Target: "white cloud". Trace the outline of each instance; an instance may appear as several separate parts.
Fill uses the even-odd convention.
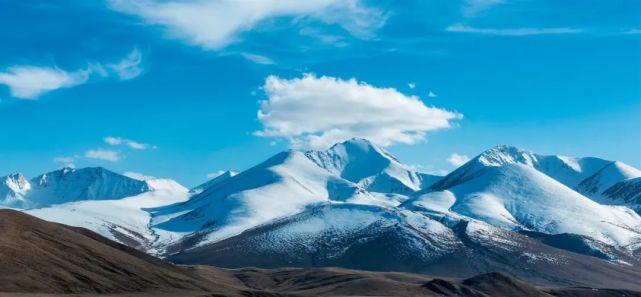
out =
[[[65,156],[55,157],[53,160],[54,163],[60,163],[67,167],[70,167],[75,168],[75,162],[80,156],[75,155],[73,156]]]
[[[412,83],[408,83],[408,87],[411,89],[415,89],[416,85],[415,83],[411,82]]]
[[[583,32],[583,29],[568,28],[564,27],[554,28],[509,28],[505,29],[485,28],[478,28],[462,25],[454,25],[446,28],[446,31],[452,32],[465,33],[469,33],[489,35],[514,36],[540,35],[557,34],[574,34]]]
[[[137,172],[129,171],[127,171],[123,173],[123,175],[131,178],[143,181],[148,180],[152,180],[157,178],[153,176],[151,176],[145,175],[141,173]]]
[[[505,2],[504,0],[466,0],[463,7],[463,12],[464,16],[469,17],[473,17],[482,12],[492,7]]]
[[[456,153],[454,153],[450,155],[450,156],[447,160],[450,164],[456,167],[458,167],[468,162],[470,159],[469,157],[465,155],[461,155]]]
[[[119,137],[116,137],[108,136],[104,138],[105,143],[109,144],[110,145],[119,145],[122,143],[123,139]]]
[[[260,64],[267,65],[271,65],[276,63],[271,59],[267,57],[260,55],[248,53],[241,53],[241,56],[250,61]]]
[[[417,96],[407,96],[392,88],[378,88],[354,79],[344,80],[326,76],[318,77],[312,74],[306,74],[302,77],[288,80],[273,76],[268,77],[263,87],[268,99],[261,102],[258,118],[263,125],[263,130],[254,133],[259,136],[288,139],[293,147],[308,148],[325,148],[337,142],[353,137],[367,138],[380,145],[386,146],[396,143],[412,144],[424,140],[426,132],[452,127],[450,121],[461,118],[461,114],[434,107],[428,107]]]
[[[138,150],[144,150],[150,147],[148,144],[141,143],[131,140],[127,140],[127,145],[132,148]]]
[[[135,47],[125,58],[118,62],[107,65],[107,68],[111,70],[122,80],[129,80],[134,78],[140,75],[143,70],[141,66],[142,60],[142,55],[140,51]]]
[[[126,58],[116,63],[104,65],[100,63],[89,63],[86,69],[81,69],[70,71],[64,70],[54,66],[40,66],[24,65],[8,67],[5,71],[0,72],[0,84],[6,85],[9,89],[12,96],[21,99],[35,99],[41,95],[55,90],[77,86],[87,83],[93,75],[98,75],[102,77],[118,76],[121,80],[126,80],[131,79],[139,75],[142,71],[140,64],[142,60],[142,56],[138,50],[134,49]]]
[[[110,6],[117,11],[138,16],[143,19],[146,23],[163,27],[170,36],[184,41],[190,44],[213,50],[221,49],[239,39],[239,33],[250,31],[261,21],[277,17],[292,17],[299,21],[306,18],[320,20],[327,23],[337,23],[353,35],[365,38],[371,36],[371,32],[384,24],[386,18],[382,12],[376,9],[365,6],[360,0],[208,0],[165,1],[157,0],[109,0]]]
[[[84,155],[86,158],[102,160],[113,162],[115,162],[119,161],[122,157],[119,152],[111,150],[108,150],[97,149],[93,150],[88,150]]]
[[[144,143],[143,143],[133,140],[120,137],[108,136],[104,138],[105,143],[109,145],[116,146],[124,144],[133,149],[140,150],[144,150],[150,148],[156,148],[156,146]]]
[[[438,96],[437,94],[432,91],[429,91],[427,96],[431,98],[434,98]]]
[[[87,70],[81,70],[69,72],[55,67],[23,66],[13,66],[0,73],[0,83],[8,86],[12,96],[16,98],[25,99],[34,99],[47,92],[63,88],[67,88],[83,84],[88,80],[91,71]]]

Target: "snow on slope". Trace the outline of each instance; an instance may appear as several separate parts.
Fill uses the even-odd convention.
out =
[[[25,197],[31,188],[31,186],[27,179],[21,174],[13,174],[6,176],[0,178],[0,206],[14,207],[18,208],[23,206],[26,202]]]
[[[310,204],[332,201],[348,201],[357,197],[362,201],[370,200],[373,204],[375,199],[356,185],[333,175],[316,165],[302,153],[295,151],[289,151],[278,154],[257,166],[211,186],[193,196],[186,202],[153,210],[153,226],[158,229],[185,235],[199,231],[199,235],[206,234],[201,243],[218,241],[240,233],[245,230],[271,220],[301,212]]]
[[[302,245],[314,248],[311,242],[332,237],[336,238],[363,231],[373,227],[378,228],[384,228],[391,225],[408,225],[403,228],[411,229],[410,233],[420,232],[421,235],[415,237],[426,237],[439,240],[443,243],[448,243],[456,240],[450,229],[439,223],[426,217],[407,211],[384,208],[378,206],[344,203],[334,203],[319,206],[283,220],[273,222],[277,227],[269,233],[267,243],[273,246],[270,248],[278,248],[283,245]],[[430,243],[425,243],[420,246],[429,245],[433,247],[422,252],[433,252],[442,249],[446,249],[444,244],[436,246]]]
[[[456,221],[465,218],[472,218],[509,230],[532,230],[551,234],[568,233],[584,235],[612,245],[637,250],[641,245],[641,217],[630,209],[622,207],[602,205],[578,193],[550,177],[526,165],[516,164],[508,164],[501,166],[488,166],[475,171],[474,176],[456,175],[460,180],[453,179],[449,176],[451,187],[421,195],[404,204],[405,208],[423,211],[428,215],[446,222],[450,220]]]
[[[409,194],[429,186],[441,177],[417,173],[408,166],[399,162],[396,158],[381,148],[364,139],[353,138],[353,139],[335,145],[326,151],[310,151],[305,154],[319,166],[326,169],[332,173],[345,179],[360,185],[372,192]]]
[[[47,207],[28,210],[25,212],[46,220],[89,229],[115,241],[137,248],[152,254],[159,254],[163,246],[177,238],[174,234],[160,230],[154,230],[150,228],[151,215],[145,209],[152,208],[186,201],[189,196],[188,190],[173,180],[167,179],[152,179],[145,182],[149,184],[150,191],[134,196],[112,200],[95,200],[71,202]]]

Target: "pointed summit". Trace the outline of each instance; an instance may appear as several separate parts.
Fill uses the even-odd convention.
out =
[[[338,176],[362,186],[371,191],[382,192],[402,193],[407,194],[429,186],[436,179],[432,176],[417,173],[409,166],[402,163],[396,158],[382,148],[368,140],[360,138],[353,138],[344,142],[336,144],[326,151],[306,151],[306,156],[312,160],[319,166]]]

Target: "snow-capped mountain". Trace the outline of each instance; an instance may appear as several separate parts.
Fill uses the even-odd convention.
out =
[[[580,194],[563,184],[531,167],[519,164],[508,164],[501,166],[489,166],[476,172],[475,176],[462,182],[456,182],[449,188],[420,195],[404,204],[412,210],[425,211],[427,215],[436,219],[455,222],[463,220],[476,219],[507,230],[528,230],[551,234],[571,233],[591,237],[607,244],[634,250],[641,248],[641,221],[641,217],[629,208],[606,205],[602,205]]]
[[[28,181],[19,173],[2,178],[3,184],[0,194],[5,193],[2,207],[29,208],[40,207],[82,200],[118,199],[135,195],[148,191],[149,187],[146,182],[133,179],[110,171],[100,167],[77,169],[67,167],[43,174]]]
[[[641,171],[623,163],[591,157],[580,158],[552,155],[541,155],[511,146],[499,145],[482,153],[434,184],[431,188],[435,190],[446,189],[474,178],[483,170],[488,167],[498,167],[509,164],[518,164],[533,168],[572,189],[600,203],[613,204],[617,203],[603,198],[602,194],[615,184],[631,178],[641,177]]]
[[[616,274],[620,280],[641,277],[641,217],[632,209],[641,210],[641,178],[638,170],[621,163],[595,158],[579,158],[540,155],[513,147],[500,146],[487,150],[444,177],[420,174],[368,140],[352,139],[322,151],[285,151],[241,173],[227,172],[190,190],[169,179],[136,180],[94,168],[56,171],[33,179],[25,184],[25,179],[14,175],[2,180],[0,196],[42,207],[27,212],[52,221],[88,228],[117,241],[180,263],[221,265],[226,267],[253,266],[339,266],[364,269],[410,271],[462,276],[497,270],[507,271],[524,277],[570,283],[597,282],[605,275]],[[34,193],[44,193],[47,188],[48,198],[41,200]]]
[[[23,175],[18,173],[19,174],[13,174],[6,176],[0,178],[0,200],[1,198],[0,205],[22,205],[24,202],[24,198],[31,188],[31,185],[27,179]]]
[[[238,234],[245,230],[267,222],[303,211],[310,204],[332,201],[347,201],[351,199],[370,200],[376,199],[357,185],[334,175],[318,166],[302,153],[297,151],[289,151],[281,153],[254,167],[237,175],[212,184],[183,203],[151,210],[154,217],[152,224],[155,228],[186,235],[189,241],[195,241],[194,236],[198,236],[199,244],[221,240]]]

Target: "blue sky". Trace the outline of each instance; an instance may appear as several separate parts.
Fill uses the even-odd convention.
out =
[[[151,176],[171,177],[188,186],[207,180],[207,175],[225,169],[243,170],[284,149],[318,148],[351,136],[373,138],[405,162],[428,172],[448,172],[456,163],[497,144],[509,144],[546,154],[604,157],[641,167],[641,5],[640,1],[584,1],[437,0],[371,1],[215,0],[207,1],[113,0],[22,1],[0,0],[0,139],[0,175],[19,171],[30,177],[72,163],[77,167],[102,166],[118,172],[136,172]]]

